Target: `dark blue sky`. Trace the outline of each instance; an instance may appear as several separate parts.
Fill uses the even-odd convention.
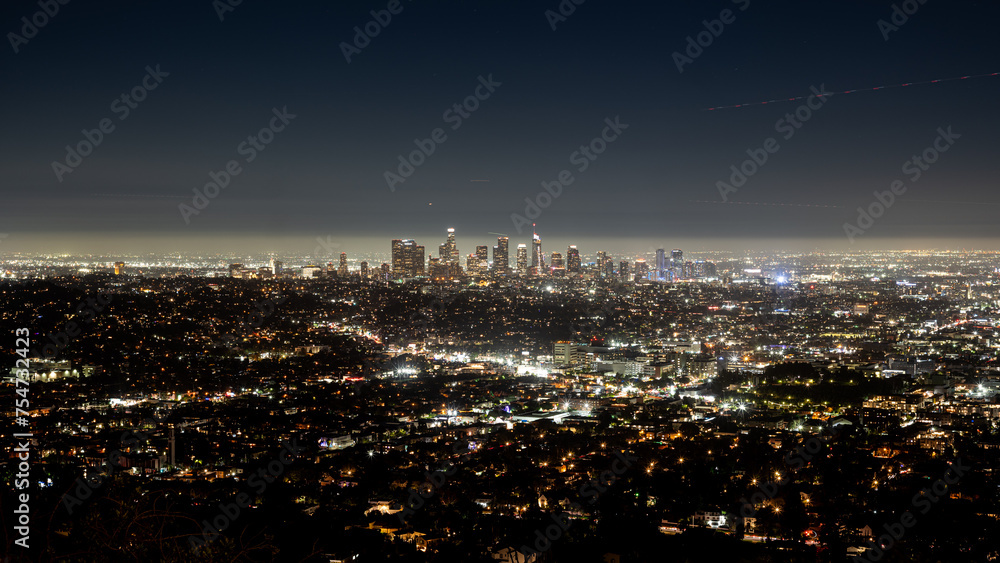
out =
[[[774,124],[806,100],[710,111],[704,108],[807,95],[821,83],[834,92],[1000,71],[997,2],[928,0],[886,41],[876,22],[891,18],[893,1],[769,2],[758,0],[670,3],[586,1],[552,31],[544,11],[558,10],[559,1],[451,2],[401,1],[402,10],[347,64],[340,47],[389,2],[244,2],[220,20],[210,0],[175,2],[69,2],[14,53],[9,38],[3,49],[2,196],[3,250],[102,250],[113,239],[117,250],[158,239],[164,248],[233,250],[308,245],[317,236],[332,237],[349,250],[385,250],[389,239],[413,237],[430,247],[441,241],[445,227],[457,228],[463,253],[494,238],[489,231],[518,235],[510,218],[565,168],[576,178],[535,220],[552,248],[577,240],[619,249],[627,238],[657,246],[738,247],[755,240],[763,244],[857,248],[875,245],[996,246],[1000,75],[834,96],[786,141]],[[909,189],[851,245],[842,227],[898,177]],[[390,192],[383,174],[439,126],[448,136],[406,181]],[[771,136],[781,148],[724,204],[716,185]],[[232,159],[243,170],[205,209],[185,222],[177,208]],[[105,117],[116,127],[61,183],[51,167]],[[728,8],[735,20],[679,74],[671,55]],[[932,146],[940,126],[962,135],[915,183],[900,170],[906,160]],[[275,106],[297,115],[251,163],[237,151],[240,143],[269,123]],[[605,119],[617,116],[629,127],[582,173],[570,154],[602,133]],[[159,65],[168,75],[123,121],[111,101],[141,84],[147,67]],[[490,76],[501,85],[454,131],[443,112],[476,91],[479,76]],[[21,33],[22,19],[40,10],[36,2],[8,1],[0,9],[3,32]]]

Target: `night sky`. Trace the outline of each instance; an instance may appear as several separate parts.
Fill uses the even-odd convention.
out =
[[[886,38],[877,20],[892,21],[893,1],[769,2],[754,0],[663,3],[586,0],[552,29],[545,12],[560,10],[558,0],[485,2],[408,1],[348,63],[341,49],[390,2],[243,2],[220,17],[211,0],[135,3],[70,1],[15,52],[9,34],[3,49],[2,195],[0,251],[278,250],[310,252],[317,236],[336,240],[347,251],[387,250],[391,238],[414,238],[431,249],[443,241],[446,227],[456,227],[461,253],[495,241],[495,232],[510,234],[512,247],[530,239],[530,227],[519,234],[510,214],[525,215],[525,202],[566,169],[575,179],[535,220],[548,252],[576,242],[587,253],[603,248],[743,248],[996,247],[1000,75],[874,90],[870,88],[1000,72],[1000,4],[994,1],[927,0]],[[787,140],[775,130],[777,122],[806,99],[708,111],[712,107],[804,96],[822,85],[834,94]],[[864,233],[849,243],[843,227],[898,178],[908,187]],[[725,203],[717,185],[771,136],[780,147]],[[405,181],[390,190],[384,175],[438,127],[448,136]],[[233,159],[242,171],[188,223],[178,208]],[[58,179],[52,162],[66,162],[66,144],[75,146],[106,117],[114,127],[88,157]],[[900,168],[934,143],[938,129],[950,126],[960,137],[914,182]],[[286,108],[294,117],[250,163],[237,147],[272,121],[272,108]],[[616,116],[629,127],[581,172],[570,156],[601,133]],[[726,9],[733,15],[711,43],[679,73],[674,56]],[[444,111],[476,92],[481,75],[501,84],[454,130]],[[156,65],[167,74],[125,118],[111,102],[138,86]],[[22,33],[23,21],[41,10],[36,2],[7,0],[0,9],[4,33]]]

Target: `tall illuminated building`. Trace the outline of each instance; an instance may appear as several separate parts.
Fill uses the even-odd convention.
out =
[[[533,232],[531,265],[531,275],[542,275],[544,268],[544,258],[542,254],[542,245],[540,237],[537,233]]]
[[[448,233],[446,242],[439,246],[439,260],[445,264],[458,264],[460,259],[455,236],[455,228],[447,228]]]
[[[489,248],[484,245],[478,245],[476,248],[476,272],[480,275],[484,275],[488,272],[489,258]]]
[[[566,270],[568,274],[579,274],[581,271],[581,261],[578,249],[575,245],[568,246]]]
[[[626,282],[630,281],[630,271],[629,262],[625,261],[621,261],[619,265],[619,277],[622,282]]]
[[[459,257],[459,253],[455,237],[455,228],[449,228],[448,231],[448,238],[447,236],[448,245],[451,251],[451,263],[458,263]]]
[[[634,277],[635,281],[639,281],[647,278],[648,274],[648,265],[644,259],[637,259],[635,265],[634,272],[635,276]]]
[[[693,265],[693,277],[715,277],[717,274],[717,266],[712,262],[707,262],[703,260],[696,260]]]
[[[283,263],[280,261],[272,257],[270,260],[270,266],[271,272],[274,277],[280,277],[282,272]]]
[[[679,249],[673,249],[671,253],[669,261],[668,268],[672,273],[672,277],[675,279],[683,276],[683,252]]]
[[[518,244],[517,249],[516,259],[517,273],[522,276],[527,275],[527,246],[524,244]]]
[[[403,239],[392,239],[391,244],[391,269],[393,278],[398,279],[405,277],[406,270],[405,259],[406,251],[404,250]]]
[[[507,273],[509,270],[509,238],[505,236],[502,236],[497,238],[497,244],[494,248],[493,262],[493,270],[501,273]]]
[[[124,262],[119,261],[114,263],[114,271],[115,275],[122,275],[124,271],[125,266]]]
[[[665,250],[661,248],[656,250],[655,276],[658,281],[662,281],[665,277],[666,266],[665,255]]]
[[[560,276],[565,274],[565,266],[562,254],[554,251],[551,255],[550,266],[550,270],[553,275]]]
[[[443,280],[447,279],[449,274],[448,269],[448,264],[443,262],[442,260],[436,257],[431,257],[428,261],[427,272],[429,277],[434,280]]]
[[[370,272],[369,265],[367,261],[362,261],[360,267],[360,275],[362,280],[368,280],[371,274]]]
[[[346,278],[348,275],[348,268],[346,252],[341,252],[338,270],[338,277],[342,278]]]
[[[606,271],[607,269],[607,265],[610,261],[606,251],[597,251],[597,260],[596,264],[599,277],[607,277]]]
[[[415,244],[417,243],[411,239],[392,239],[392,278],[399,279],[423,275],[424,271],[424,246]]]
[[[381,263],[381,276],[380,281],[387,282],[392,279],[392,273],[391,266],[387,263]]]

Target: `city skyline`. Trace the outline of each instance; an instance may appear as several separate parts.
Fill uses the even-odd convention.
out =
[[[1000,110],[1000,2],[993,0],[606,2],[579,0],[413,0],[126,2],[8,0],[0,4],[4,77],[0,113],[0,326],[6,432],[0,460],[4,563],[70,561],[381,563],[641,563],[664,560],[758,562],[999,562],[1000,448]]]

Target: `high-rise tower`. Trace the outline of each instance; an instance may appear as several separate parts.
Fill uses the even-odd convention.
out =
[[[532,254],[531,261],[531,275],[542,275],[544,268],[544,257],[542,254],[542,245],[541,240],[538,234],[534,232],[534,223],[533,226]]]
[[[497,244],[494,248],[494,260],[493,269],[500,273],[505,273],[509,271],[509,238],[505,236],[502,236],[497,238]]]
[[[439,246],[439,255],[438,257],[443,264],[458,264],[460,259],[459,252],[457,246],[454,228],[447,228],[448,233],[446,242]]]
[[[553,275],[560,276],[565,274],[565,270],[564,261],[561,253],[553,252],[550,259],[550,270]]]
[[[566,266],[567,273],[572,274],[579,274],[581,271],[581,261],[578,249],[574,244],[568,247],[567,253]]]
[[[648,274],[648,266],[644,259],[637,259],[635,265],[635,274],[634,278],[637,282],[641,280],[646,279]]]
[[[411,239],[392,239],[392,278],[399,279],[406,277],[415,277],[424,273],[424,246],[415,244],[417,243]]]
[[[602,277],[607,277],[607,265],[612,261],[608,256],[606,251],[597,251],[597,261],[596,265],[597,267],[598,275]]]
[[[668,265],[668,269],[670,272],[670,281],[674,281],[683,277],[683,267],[684,263],[682,250],[678,249],[672,249]]]
[[[338,277],[342,278],[346,278],[348,275],[348,270],[347,257],[346,252],[341,252],[338,270]]]
[[[485,275],[488,270],[488,247],[484,245],[480,245],[476,247],[475,259],[474,263],[475,267],[474,272],[480,275]]]

